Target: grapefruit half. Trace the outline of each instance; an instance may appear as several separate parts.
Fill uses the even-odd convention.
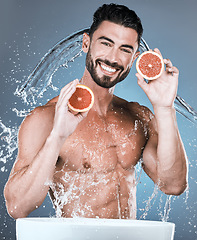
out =
[[[164,69],[164,64],[162,56],[159,54],[150,50],[150,51],[143,52],[138,58],[136,62],[136,69],[139,74],[144,78],[148,80],[154,80],[160,77]]]
[[[77,112],[83,112],[87,111],[91,109],[94,103],[94,95],[91,89],[88,87],[82,84],[78,84],[76,87],[76,89],[72,96],[70,98],[68,102],[68,106],[72,111]]]

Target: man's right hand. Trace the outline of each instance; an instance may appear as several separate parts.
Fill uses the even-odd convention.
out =
[[[65,86],[61,91],[56,106],[54,120],[53,129],[53,133],[57,134],[61,139],[65,141],[66,138],[74,132],[78,124],[86,117],[88,112],[75,114],[70,112],[68,108],[68,101],[76,89],[76,85],[80,83],[78,79],[76,79]]]

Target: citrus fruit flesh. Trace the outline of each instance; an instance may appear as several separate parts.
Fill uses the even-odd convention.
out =
[[[93,106],[94,100],[94,95],[91,89],[88,87],[82,84],[78,84],[76,87],[76,89],[72,96],[70,98],[68,102],[68,106],[72,111],[77,112],[83,112],[87,111]]]
[[[160,77],[163,71],[164,67],[163,58],[158,53],[151,51],[146,51],[139,56],[136,63],[136,68],[138,73],[146,79],[149,80],[154,80]]]

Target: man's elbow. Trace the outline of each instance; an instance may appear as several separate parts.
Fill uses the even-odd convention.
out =
[[[7,211],[10,216],[16,220],[16,219],[20,218],[24,218],[28,216],[28,214],[23,213],[25,212],[20,211],[16,210],[18,209],[12,208],[7,207]]]
[[[173,195],[178,196],[185,192],[185,190],[186,190],[188,186],[187,182],[186,181],[185,183],[183,183],[176,185],[173,186],[173,184],[171,184],[161,188],[161,189],[165,194],[169,195]]]
[[[7,211],[10,216],[11,217],[15,219],[22,218],[24,218],[28,216],[28,214],[24,212],[21,208],[16,205],[16,204],[8,202],[9,201],[6,201],[6,205]]]
[[[9,196],[8,191],[5,187],[4,191],[4,195],[7,211],[10,216],[15,219],[27,217],[28,215],[28,214],[24,212],[22,207],[14,200],[14,196],[12,197]]]

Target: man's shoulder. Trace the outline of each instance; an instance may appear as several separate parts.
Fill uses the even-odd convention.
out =
[[[154,115],[151,110],[147,107],[138,103],[139,102],[129,102],[128,105],[129,110],[133,112],[138,115],[138,116],[142,121],[149,122],[154,118]]]
[[[48,103],[42,106],[39,106],[35,108],[26,116],[21,125],[21,127],[30,127],[34,128],[35,127],[39,128],[44,125],[48,125],[48,126],[53,124],[53,122],[55,111],[56,102],[52,101],[49,101]]]
[[[52,102],[49,102],[45,105],[37,107],[29,113],[27,117],[33,120],[33,119],[37,119],[38,118],[44,120],[44,119],[48,119],[52,117],[54,117],[55,111],[55,109],[56,103]]]
[[[149,122],[154,116],[151,110],[147,107],[138,103],[139,102],[130,102],[124,99],[120,98],[116,96],[115,97],[115,101],[121,106],[127,109],[127,111],[131,113],[131,114],[136,116],[142,120],[148,121]]]

